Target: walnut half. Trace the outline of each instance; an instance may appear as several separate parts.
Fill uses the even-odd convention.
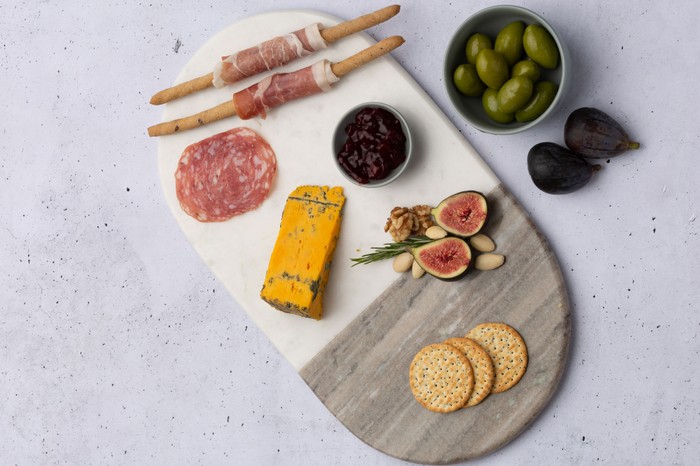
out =
[[[391,212],[384,227],[384,231],[389,233],[396,243],[402,241],[413,235],[423,235],[428,228],[433,225],[431,214],[432,207],[426,205],[418,205],[411,208],[405,207],[394,207]]]

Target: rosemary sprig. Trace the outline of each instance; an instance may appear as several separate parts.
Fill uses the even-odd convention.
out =
[[[404,252],[409,248],[418,246],[432,242],[435,239],[431,239],[425,236],[413,236],[415,237],[410,237],[403,241],[390,243],[386,243],[382,246],[370,248],[375,252],[365,254],[360,257],[349,259],[353,262],[353,266],[360,264],[366,264],[381,260],[392,258]]]

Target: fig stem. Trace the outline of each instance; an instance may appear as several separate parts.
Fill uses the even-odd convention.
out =
[[[598,164],[594,164],[596,165],[592,165],[592,169],[593,173],[600,171],[602,169],[602,165]]]
[[[638,142],[629,142],[628,144],[628,148],[631,149],[639,149],[640,145],[640,143]]]

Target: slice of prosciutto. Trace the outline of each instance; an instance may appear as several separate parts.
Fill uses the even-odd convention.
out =
[[[201,222],[222,222],[242,213],[258,208],[268,196],[276,173],[277,163],[275,153],[264,138],[250,128],[239,127],[210,137],[189,146],[184,150],[175,173],[176,195],[183,210],[189,215]]]
[[[317,93],[329,91],[333,83],[340,79],[333,73],[330,62],[325,59],[312,65],[290,73],[280,73],[274,74],[253,85],[234,94],[233,101],[236,113],[238,117],[245,120],[258,116],[265,118],[269,110],[286,102]]]
[[[217,89],[246,78],[284,65],[298,58],[310,55],[316,51],[327,47],[327,43],[320,34],[320,24],[311,24],[305,28],[265,41],[258,45],[225,57],[215,67],[213,73],[213,84]]]

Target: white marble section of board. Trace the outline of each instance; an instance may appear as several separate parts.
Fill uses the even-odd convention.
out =
[[[290,363],[299,370],[398,278],[388,262],[352,267],[350,260],[391,239],[382,229],[389,213],[395,205],[435,204],[452,193],[467,189],[489,192],[499,183],[496,177],[441,111],[402,67],[392,57],[384,57],[347,75],[329,92],[286,104],[272,111],[266,119],[241,120],[234,118],[194,130],[160,138],[158,150],[160,177],[168,204],[186,236],[207,265]],[[271,308],[258,297],[277,232],[286,196],[297,186],[306,184],[343,186],[347,198],[341,232],[325,296],[323,320],[316,321],[282,313]],[[174,173],[181,153],[187,145],[236,126],[250,127],[266,138],[278,156],[278,175],[270,196],[259,209],[220,223],[198,223],[180,209],[175,193]],[[367,101],[379,101],[394,106],[404,115],[413,132],[415,153],[411,164],[399,180],[385,187],[371,189],[354,186],[339,174],[332,161],[331,140],[335,124],[348,108]],[[341,20],[326,15],[307,11],[278,11],[250,17],[237,22],[215,36],[194,55],[177,78],[179,82],[208,73],[221,56],[315,22],[330,26]],[[165,105],[163,121],[195,113],[225,101],[235,92],[260,80],[260,75],[224,89],[210,89]],[[335,43],[319,53],[287,65],[282,71],[295,70],[324,58],[337,62],[375,43],[369,35],[361,33]]]

